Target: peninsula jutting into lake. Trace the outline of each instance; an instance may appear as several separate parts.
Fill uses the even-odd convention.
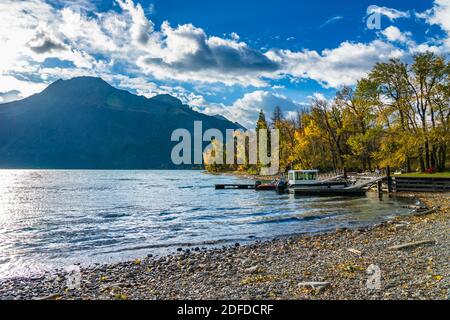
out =
[[[229,305],[234,315],[269,315],[277,309],[276,300],[445,300],[449,298],[450,130],[450,4],[448,0],[398,1],[394,4],[302,2],[288,0],[255,2],[229,1],[200,2],[131,0],[92,1],[2,0],[0,10],[0,300],[180,300],[176,315],[218,315],[212,306],[196,309],[187,300],[236,300],[261,301],[256,305]]]

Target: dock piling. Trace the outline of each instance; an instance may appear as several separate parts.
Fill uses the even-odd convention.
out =
[[[387,166],[386,171],[387,178],[387,182],[388,192],[389,194],[392,193],[393,190],[392,185],[391,170],[390,166]]]
[[[377,189],[378,195],[380,199],[382,198],[383,190],[383,184],[382,180],[379,180],[377,183]]]

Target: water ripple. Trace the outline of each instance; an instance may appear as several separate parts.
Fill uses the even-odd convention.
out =
[[[297,198],[290,195],[278,195],[273,192],[258,192],[242,190],[215,191],[213,185],[220,183],[253,183],[246,179],[229,176],[210,176],[197,171],[98,171],[30,170],[0,170],[0,277],[25,274],[56,266],[62,267],[74,263],[100,263],[140,257],[149,253],[164,254],[179,247],[208,246],[273,238],[292,234],[332,230],[338,227],[351,227],[379,222],[397,215],[408,214],[410,210],[402,208],[403,203],[399,200],[380,201],[376,195],[365,198],[353,198],[333,197],[326,198],[310,197]]]

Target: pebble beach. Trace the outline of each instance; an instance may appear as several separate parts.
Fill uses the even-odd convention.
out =
[[[104,300],[215,299],[290,300],[307,299],[312,300],[399,299],[418,300],[422,299],[447,300],[450,296],[450,223],[450,193],[404,195],[417,198],[431,210],[422,210],[416,215],[401,217],[379,225],[357,230],[337,230],[331,233],[316,235],[302,235],[245,245],[236,244],[230,247],[206,250],[199,248],[183,248],[178,254],[157,258],[150,256],[122,263],[81,267],[80,281],[75,288],[68,287],[67,275],[61,271],[35,277],[0,280],[0,300],[36,299],[41,300],[68,300],[77,299],[86,300],[99,299]]]

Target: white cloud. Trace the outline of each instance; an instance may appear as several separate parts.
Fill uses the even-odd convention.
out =
[[[293,52],[289,50],[273,50],[267,53],[271,59],[280,63],[283,67],[283,72],[296,77],[316,80],[324,86],[337,88],[344,85],[354,85],[362,77],[364,77],[376,62],[383,61],[393,58],[400,58],[405,53],[391,44],[378,40],[376,40],[368,44],[345,42],[341,44],[338,48],[325,50],[320,53],[316,51],[305,50],[301,52]]]
[[[393,21],[400,18],[409,18],[411,14],[407,11],[400,11],[392,8],[376,6],[377,5],[372,5],[367,8],[367,16],[368,16],[375,13],[375,14],[379,14],[383,15],[387,17],[392,21]]]
[[[139,3],[135,6],[132,0],[116,0],[120,7],[126,12],[128,12],[131,18],[132,22],[130,30],[133,40],[140,44],[144,45],[148,42],[150,38],[150,34],[154,31],[154,24],[145,17],[144,11],[142,7]]]
[[[161,80],[168,79],[183,81],[189,81],[209,83],[222,83],[228,85],[238,84],[244,86],[252,85],[258,87],[267,85],[263,77],[272,78],[277,76],[278,65],[260,52],[250,47],[246,43],[231,39],[225,39],[213,36],[208,37],[203,29],[195,27],[191,24],[181,25],[174,28],[166,21],[161,28],[159,50],[148,51],[147,55],[140,57],[137,64],[144,72]]]
[[[316,92],[317,93],[315,93],[309,98],[314,99],[315,99],[323,101],[326,101],[327,100],[325,96],[324,95],[324,94]]]
[[[39,83],[28,81],[19,80],[14,77],[10,76],[4,76],[0,75],[0,92],[4,93],[14,91],[20,88],[20,93],[16,94],[19,96],[23,96],[25,97],[33,94],[41,91],[48,85],[45,83]]]
[[[425,11],[427,12],[417,14],[417,16],[426,20],[430,24],[439,25],[446,33],[450,34],[450,0],[435,0],[434,5],[432,9]]]
[[[386,37],[388,41],[395,42],[405,43],[409,41],[412,34],[409,32],[402,33],[399,28],[398,28],[394,26],[390,26],[382,31],[381,33]]]
[[[105,74],[116,64],[122,65],[125,71],[130,71],[139,76],[147,76],[157,80],[173,80],[187,82],[264,87],[269,86],[267,79],[278,79],[286,75],[317,80],[327,86],[337,86],[353,84],[368,68],[370,59],[374,62],[386,56],[398,55],[398,51],[393,47],[381,42],[368,44],[352,44],[345,42],[335,49],[326,50],[321,53],[307,50],[300,52],[280,51],[260,52],[241,41],[236,33],[231,34],[231,40],[207,35],[203,29],[188,24],[172,27],[167,21],[156,31],[154,25],[145,15],[142,6],[130,0],[115,0],[121,10],[87,14],[86,9],[87,4],[75,8],[73,2],[59,10],[40,0],[17,1],[5,0],[0,4],[0,21],[1,25],[0,36],[7,43],[0,62],[0,70],[4,75],[16,70],[19,65],[39,63],[50,57],[70,61],[79,69],[78,73],[90,73]]]
[[[331,24],[333,24],[340,20],[344,19],[344,17],[342,16],[335,16],[331,18],[324,22],[319,28],[322,28],[327,26]]]
[[[12,90],[10,91],[4,92],[0,92],[0,104],[5,103],[6,103],[22,99],[23,98],[18,90]]]
[[[232,34],[231,32],[231,36],[230,34],[232,40],[239,41],[240,39],[240,37],[237,33],[233,32]]]
[[[240,124],[247,128],[251,128],[255,127],[259,112],[261,109],[265,112],[267,120],[269,120],[276,106],[279,106],[286,115],[297,111],[305,106],[304,104],[296,102],[285,96],[265,91],[258,90],[250,93],[246,93],[243,97],[235,101],[232,105],[216,104],[209,104],[202,108],[196,108],[199,110],[207,114],[214,115],[220,114],[231,120]]]
[[[147,18],[141,4],[131,0],[115,0],[116,9],[101,13],[87,0],[81,2],[53,0],[59,6],[53,6],[43,0],[0,0],[0,39],[2,46],[0,65],[0,74],[4,77],[20,73],[31,78],[42,77],[43,83],[56,78],[83,75],[95,75],[121,82],[123,86],[131,86],[140,94],[148,96],[171,90],[154,85],[156,81],[175,82],[191,82],[194,86],[219,84],[230,86],[237,85],[246,87],[251,86],[260,88],[259,97],[265,97],[261,102],[277,96],[263,96],[263,88],[270,88],[270,80],[288,77],[294,80],[311,78],[326,87],[339,87],[345,85],[354,85],[358,79],[366,75],[374,63],[401,56],[406,53],[387,41],[377,40],[367,43],[342,42],[337,48],[326,49],[321,52],[306,49],[299,52],[273,49],[267,52],[253,48],[241,40],[235,32],[224,38],[210,36],[202,29],[190,24],[172,26],[165,21],[160,28]],[[448,0],[437,0],[434,9],[428,12],[426,18],[429,23],[438,24],[448,31]],[[176,89],[171,93],[199,107],[203,102],[203,97]],[[402,42],[408,34],[392,27],[384,30],[383,34],[390,42]],[[377,7],[370,10],[388,16],[391,20],[409,16],[409,13],[382,7]],[[49,57],[71,62],[74,66],[53,68],[40,66]],[[24,83],[24,89],[14,88],[29,93],[31,88],[38,87]],[[240,114],[238,106],[234,105],[233,110]],[[424,50],[428,44],[421,44],[420,49]],[[243,98],[256,98],[257,94]],[[336,17],[331,21],[337,21],[341,17]],[[143,80],[144,86],[138,84]]]
[[[438,50],[442,53],[450,53],[450,0],[435,0],[433,8],[421,13],[416,14],[416,16],[424,20],[431,25],[437,25],[446,33],[446,37],[440,40],[436,41],[437,43],[432,47],[435,51],[439,46]]]

